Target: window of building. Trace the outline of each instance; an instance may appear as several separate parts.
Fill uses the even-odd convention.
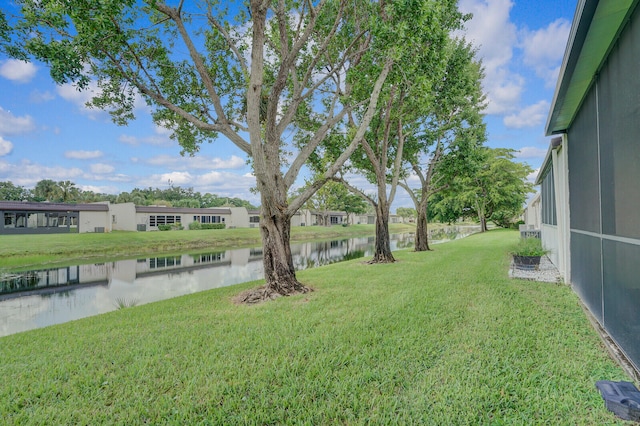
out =
[[[252,223],[259,223],[260,219],[260,217],[258,216],[250,216],[249,218],[249,222]]]
[[[198,216],[200,217],[200,222],[204,224],[213,223],[220,223],[225,221],[223,217],[222,219],[221,216],[215,215],[210,215],[212,216],[207,215]]]
[[[15,228],[16,226],[16,213],[5,212],[4,215],[4,227],[9,228]]]
[[[32,212],[27,214],[27,220],[26,218],[27,228],[47,227],[47,219],[44,212]]]
[[[163,225],[169,225],[177,223],[181,223],[181,215],[151,215],[149,219],[149,226],[153,227]],[[196,215],[193,219],[195,220]]]
[[[553,170],[551,167],[542,182],[541,188],[542,208],[542,223],[550,225],[557,225],[557,219],[555,195],[554,178]]]
[[[26,227],[27,221],[26,213],[20,212],[21,213],[16,213],[16,227],[22,228]]]
[[[57,212],[49,212],[48,215],[48,226],[51,227],[58,227],[59,225],[59,213]]]

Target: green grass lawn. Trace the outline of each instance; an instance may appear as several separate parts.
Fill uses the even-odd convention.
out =
[[[630,380],[610,358],[582,310],[577,298],[567,286],[507,279],[508,252],[519,236],[515,231],[493,231],[439,246],[429,253],[395,252],[396,264],[372,265],[357,260],[299,272],[299,278],[316,291],[254,306],[235,306],[230,298],[257,283],[250,283],[120,310],[70,323],[0,338],[0,414],[3,424],[304,424],[319,425],[350,424],[511,424],[592,425],[619,423],[606,408],[594,384],[598,380]]]
[[[169,253],[212,248],[225,249],[261,245],[260,231],[256,228],[237,228],[218,230],[192,230],[157,232],[115,232],[99,234],[94,233],[37,235],[0,235],[0,268],[12,268],[55,263],[76,262],[85,259],[123,258],[152,253]],[[374,225],[354,225],[346,227],[339,226],[327,227],[312,226],[308,227],[296,227],[292,229],[292,241],[309,241],[336,238],[344,238],[374,235],[375,231]],[[392,224],[389,231],[396,233],[415,231],[415,225]]]

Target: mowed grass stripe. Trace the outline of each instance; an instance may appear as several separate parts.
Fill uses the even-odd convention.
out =
[[[495,231],[442,245],[427,253],[396,252],[396,264],[373,265],[357,260],[304,271],[298,277],[316,291],[255,306],[235,306],[230,299],[236,294],[259,283],[249,283],[122,310],[53,327],[0,338],[0,375],[0,415],[9,424],[355,424],[616,424],[594,386],[596,380],[629,380],[609,357],[581,309],[577,298],[567,286],[507,279],[508,251],[517,240],[518,232]]]

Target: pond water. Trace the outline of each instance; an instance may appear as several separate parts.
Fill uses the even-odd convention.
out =
[[[247,248],[231,250],[173,256],[135,258],[104,263],[94,263],[22,272],[3,272],[0,276],[0,337],[11,334],[70,321],[115,310],[122,306],[138,305],[202,291],[260,279],[263,275],[262,248]],[[364,237],[321,242],[291,244],[295,268],[299,270],[372,255],[373,251],[374,237]],[[476,231],[472,229],[451,230],[447,233],[433,234],[435,243],[463,237]],[[413,234],[398,234],[391,237],[392,250],[413,247]]]

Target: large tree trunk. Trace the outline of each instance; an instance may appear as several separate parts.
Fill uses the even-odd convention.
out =
[[[427,227],[428,223],[427,216],[427,208],[426,203],[420,203],[417,210],[416,234],[415,235],[415,251],[418,252],[425,251],[429,251],[430,249],[428,242],[428,231]]]
[[[255,303],[266,300],[298,293],[305,293],[311,290],[297,280],[290,246],[291,222],[291,216],[287,211],[286,191],[283,186],[281,176],[276,175],[274,181],[267,181],[261,173],[258,177],[258,185],[261,191],[261,203],[262,201],[260,224],[263,248],[263,259],[265,286],[243,293],[237,300],[243,303]]]
[[[376,229],[375,252],[371,263],[391,263],[396,261],[392,254],[390,246],[389,219],[389,206],[384,203],[378,203],[376,206]]]
[[[291,227],[290,218],[283,214],[272,216],[264,215],[264,208],[260,223],[260,227],[263,243],[263,258],[265,286],[242,293],[237,300],[243,303],[256,303],[266,300],[298,293],[305,293],[311,290],[299,282],[296,277],[290,246],[290,231]]]
[[[263,217],[260,226],[263,242],[263,257],[265,281],[268,289],[281,295],[286,295],[299,292],[305,292],[309,290],[297,280],[293,263],[290,247],[290,231],[291,227],[290,218],[283,215],[277,215],[273,217]]]

